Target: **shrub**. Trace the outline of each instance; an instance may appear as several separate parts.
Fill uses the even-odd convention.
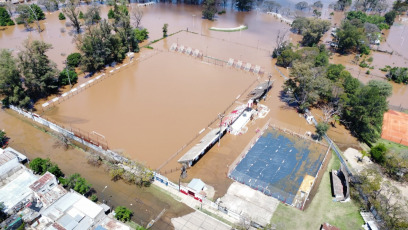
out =
[[[363,68],[367,68],[370,66],[364,61],[366,60],[364,60],[360,62],[359,66]]]
[[[51,162],[50,159],[34,158],[29,164],[30,169],[32,169],[34,173],[42,175],[48,171],[56,176],[57,178],[62,177],[64,176],[62,172],[59,168],[58,165]]]
[[[381,164],[385,162],[385,155],[387,151],[387,150],[386,146],[382,143],[379,144],[371,148],[370,153],[374,161]]]
[[[369,62],[373,62],[373,57],[370,57],[366,60]]]
[[[369,55],[370,53],[370,48],[366,45],[364,45],[360,47],[360,53],[365,55]]]
[[[67,65],[70,67],[78,67],[81,61],[82,55],[79,53],[70,53],[72,54],[68,55],[67,60]]]
[[[98,198],[94,193],[90,198],[91,201],[96,202],[98,201]]]
[[[108,11],[108,19],[113,19],[115,15],[114,16],[114,12],[112,8]]]
[[[319,141],[320,140],[321,140],[324,135],[326,134],[329,128],[329,127],[328,123],[324,122],[319,122],[316,127],[316,133]]]
[[[59,20],[65,20],[66,19],[64,14],[61,12],[60,11],[58,18],[59,16]]]
[[[370,74],[370,70],[367,70],[366,73],[367,75]]]
[[[149,34],[149,33],[146,28],[142,29],[138,29],[138,28],[134,30],[135,36],[138,41],[141,42],[147,39]]]
[[[115,217],[116,219],[121,221],[124,222],[130,221],[131,217],[133,214],[133,212],[125,207],[123,206],[119,206],[115,208]]]
[[[85,18],[84,17],[84,15],[82,11],[80,11],[78,18],[81,19]]]

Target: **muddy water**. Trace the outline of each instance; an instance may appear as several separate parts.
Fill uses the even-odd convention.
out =
[[[133,210],[135,214],[133,219],[139,223],[145,225],[159,214],[163,208],[166,208],[166,212],[162,219],[154,225],[153,229],[172,229],[170,218],[184,215],[192,211],[191,209],[165,196],[154,188],[140,188],[136,186],[131,186],[120,181],[116,182],[111,181],[107,172],[104,171],[103,167],[94,167],[87,164],[86,159],[86,155],[82,150],[71,148],[67,150],[57,143],[55,138],[35,128],[26,121],[16,117],[18,115],[10,111],[6,112],[2,110],[0,113],[0,127],[5,130],[11,139],[10,146],[23,153],[29,158],[41,157],[44,158],[49,157],[53,162],[57,163],[63,172],[68,175],[74,173],[79,173],[88,180],[96,191],[100,200],[106,200],[110,206],[114,206],[123,205]]]
[[[131,158],[145,163],[155,169],[180,147],[189,140],[212,120],[246,88],[256,78],[241,71],[233,71],[223,68],[201,63],[194,59],[181,54],[162,52],[117,74],[62,103],[54,109],[45,113],[45,116],[65,125],[74,127],[91,132],[95,131],[105,136],[111,149],[118,150]]]

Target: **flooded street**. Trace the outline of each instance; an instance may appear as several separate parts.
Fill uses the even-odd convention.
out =
[[[7,111],[0,110],[0,127],[6,131],[11,140],[9,146],[23,153],[30,159],[37,157],[48,158],[53,162],[57,163],[63,172],[67,175],[75,173],[79,173],[92,184],[100,201],[106,200],[109,206],[114,206],[123,205],[133,210],[135,214],[133,220],[140,224],[146,225],[149,221],[153,219],[166,207],[166,212],[159,222],[154,225],[152,229],[172,229],[170,218],[177,217],[192,212],[190,208],[176,201],[161,192],[155,187],[147,188],[143,188],[133,185],[129,185],[121,181],[114,182],[110,180],[109,174],[105,171],[103,167],[95,167],[88,165],[86,157],[86,153],[81,150],[72,147],[67,150],[57,143],[56,139],[50,135],[32,126],[27,120],[23,120],[19,115],[11,111]],[[107,187],[104,191],[105,185]]]

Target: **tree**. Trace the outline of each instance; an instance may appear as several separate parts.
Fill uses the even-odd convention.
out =
[[[315,9],[314,8],[313,13],[316,17],[317,18],[321,17],[321,12]]]
[[[384,163],[385,159],[385,155],[387,151],[387,150],[386,146],[382,143],[380,143],[370,149],[370,153],[375,162],[380,163],[380,164]]]
[[[135,24],[135,28],[139,28],[141,23],[142,18],[144,13],[142,8],[137,6],[138,7],[134,7],[131,11],[131,18],[134,20]]]
[[[80,11],[79,14],[78,18],[80,19],[84,19],[84,15],[82,11]]]
[[[250,11],[252,8],[253,0],[236,0],[236,5],[238,10],[241,11]]]
[[[0,130],[0,147],[3,147],[6,143],[8,139],[8,137],[7,137],[5,132],[2,130]]]
[[[330,22],[326,20],[324,20],[313,18],[297,17],[293,22],[291,28],[292,26],[292,29],[297,31],[298,33],[303,35],[302,44],[306,46],[312,46],[317,44],[322,36],[330,27]]]
[[[139,52],[139,48],[138,43],[140,42],[136,39],[135,34],[131,25],[130,20],[130,16],[128,11],[126,5],[122,5],[115,7],[115,11],[114,30],[119,36],[121,40],[123,46],[126,47],[128,52]]]
[[[324,122],[319,122],[316,126],[316,132],[318,141],[319,139],[320,141],[327,132],[329,128],[329,127],[328,123]]]
[[[289,67],[292,66],[293,61],[297,59],[298,59],[299,55],[296,53],[290,48],[285,48],[280,54],[277,58],[277,63],[275,63],[279,66],[285,67]]]
[[[98,199],[97,195],[93,194],[90,198],[91,201],[96,202],[98,201]]]
[[[122,61],[125,57],[129,47],[126,47],[126,43],[127,41],[126,37],[120,37],[124,35],[123,29],[119,28],[116,34],[112,34],[112,27],[106,20],[102,20],[97,26],[88,27],[86,33],[82,36],[78,38],[77,42],[77,46],[80,51],[82,55],[81,62],[81,70],[88,72],[93,72],[102,68],[107,64],[114,62]],[[138,46],[134,47],[130,47],[134,49],[139,47]],[[133,41],[138,42],[134,39]]]
[[[406,12],[408,9],[408,2],[405,0],[406,1],[400,0],[396,0],[395,2],[394,0],[393,6],[393,10],[394,10],[400,13]]]
[[[65,15],[61,12],[60,11],[58,18],[59,16],[59,20],[65,20],[66,19]]]
[[[387,92],[376,85],[376,83],[372,83],[364,86],[353,95],[351,96],[348,107],[345,110],[344,116],[347,121],[350,122],[350,129],[356,133],[361,140],[368,142],[374,142],[380,137],[383,119],[383,113],[388,110],[387,96],[386,98]]]
[[[32,99],[38,99],[42,97],[47,96],[54,92],[58,89],[58,83],[57,79],[58,71],[56,68],[56,64],[50,60],[46,54],[47,51],[52,48],[52,45],[44,42],[36,40],[32,41],[26,40],[24,43],[24,49],[18,55],[19,65],[20,71],[23,75],[25,79],[25,85],[27,93]]]
[[[38,0],[38,4],[44,6],[48,12],[51,12],[59,9],[59,5],[57,4],[59,4],[58,0]]]
[[[280,4],[274,0],[268,0],[263,2],[263,9],[267,12],[273,12],[278,13],[279,9],[282,7],[281,4]]]
[[[364,32],[364,28],[353,25],[350,21],[346,20],[342,24],[340,29],[338,29],[337,34],[339,42],[339,49],[341,52],[360,51],[361,47],[363,47],[367,42],[367,40]]]
[[[5,8],[1,7],[0,8],[0,26],[10,26],[14,25],[14,21],[11,18],[9,14]]]
[[[404,67],[392,67],[394,68],[390,68],[388,74],[387,73],[387,78],[397,83],[401,83],[408,84],[408,68]]]
[[[391,26],[391,24],[392,26],[396,17],[397,13],[397,12],[393,10],[388,12],[384,15],[386,23]]]
[[[313,7],[317,9],[322,9],[323,7],[323,3],[321,1],[317,1],[313,3]]]
[[[24,25],[27,30],[31,29],[31,28],[30,24],[35,21],[36,23],[38,32],[41,32],[42,30],[40,26],[39,21],[45,19],[45,15],[39,6],[35,4],[27,5],[29,4],[22,4],[17,7],[16,11],[19,15],[16,19],[17,24],[24,24]]]
[[[203,10],[202,12],[203,18],[210,20],[212,20],[214,19],[214,15],[217,13],[216,2],[215,0],[204,0],[203,5]]]
[[[117,206],[115,209],[115,217],[116,219],[121,221],[124,222],[130,221],[131,217],[133,214],[133,212],[125,207],[123,206]]]
[[[108,12],[108,19],[114,19],[114,15],[115,15],[113,10],[111,7]]]
[[[305,1],[300,1],[302,2],[298,2],[295,6],[295,8],[301,11],[305,10],[305,9],[309,8],[309,6],[307,2]]]
[[[166,22],[163,26],[162,30],[163,32],[163,38],[167,37],[168,28],[168,24]]]
[[[59,168],[58,165],[51,162],[49,158],[45,159],[39,158],[34,158],[29,164],[30,169],[32,169],[34,173],[42,175],[46,173],[47,171],[55,175],[57,178],[65,176]]]
[[[338,0],[334,6],[334,10],[339,11],[344,11],[346,8],[347,7],[351,5],[352,1],[353,0]]]
[[[81,61],[82,56],[81,54],[76,52],[77,53],[71,53],[71,54],[67,56],[67,65],[72,68],[77,67],[78,67]]]
[[[84,178],[82,178],[80,174],[76,173],[75,173],[71,175],[70,175],[63,183],[66,188],[68,189],[72,189],[79,193],[83,195],[90,191],[92,185],[87,182]]]
[[[3,49],[0,52],[0,93],[3,97],[2,104],[7,107],[8,105],[12,104],[19,107],[28,108],[30,104],[30,98],[25,95],[22,84],[21,77],[20,73],[17,67],[17,60],[13,57],[11,52],[7,50]]]
[[[69,70],[65,69],[64,70],[60,72],[58,80],[59,85],[62,86],[67,85],[71,83],[72,84],[76,84],[78,79],[77,73],[73,70]]]
[[[79,10],[77,9],[78,1],[79,0],[69,0],[67,3],[65,8],[63,8],[63,13],[69,18],[77,33],[80,33],[81,29],[81,24],[79,18]]]
[[[100,8],[98,4],[96,3],[94,3],[90,6],[88,6],[87,11],[84,15],[83,17],[86,25],[92,25],[99,22],[101,20],[100,13]]]
[[[141,42],[147,39],[149,34],[149,33],[146,28],[142,29],[140,29],[136,28],[134,31],[136,39],[140,42]]]

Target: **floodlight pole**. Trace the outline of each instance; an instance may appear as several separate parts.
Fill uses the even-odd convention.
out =
[[[219,120],[220,118],[220,123],[219,128],[220,126],[218,141],[218,146],[220,146],[221,133],[222,127],[222,120],[224,116],[223,112],[222,114],[220,114],[222,113],[218,114]]]

